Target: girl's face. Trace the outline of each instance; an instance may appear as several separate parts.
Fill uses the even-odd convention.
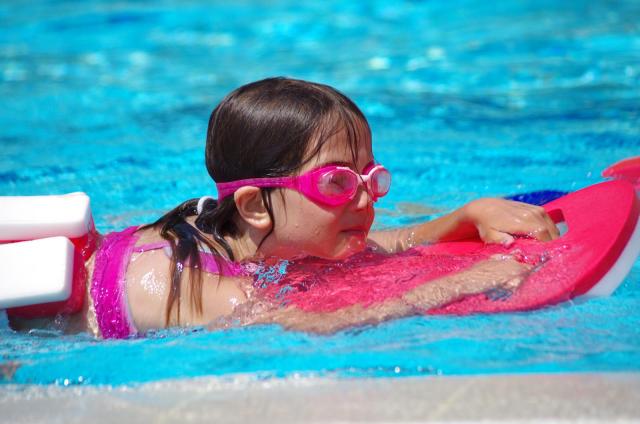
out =
[[[295,190],[289,189],[276,190],[271,194],[275,224],[274,232],[267,238],[261,250],[268,256],[276,256],[282,258],[289,258],[301,255],[309,255],[329,259],[341,259],[363,250],[366,245],[367,237],[374,218],[373,201],[365,188],[361,183],[354,198],[345,204],[337,206],[327,206],[316,203]],[[357,153],[356,164],[353,163],[353,156],[344,130],[336,134],[327,140],[317,155],[300,170],[300,174],[328,165],[348,166],[359,174],[363,174],[365,168],[374,161],[370,141],[361,144]]]

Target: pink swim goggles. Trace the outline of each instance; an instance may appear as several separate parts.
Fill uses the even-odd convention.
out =
[[[391,176],[388,170],[381,165],[374,165],[364,174],[358,174],[348,167],[331,165],[319,168],[299,176],[278,177],[270,178],[254,178],[216,184],[218,192],[218,201],[232,194],[238,189],[245,186],[265,187],[277,187],[293,189],[303,194],[310,199],[319,203],[330,206],[336,206],[344,204],[352,200],[355,196],[361,181],[374,202],[379,198],[387,194],[390,188]]]

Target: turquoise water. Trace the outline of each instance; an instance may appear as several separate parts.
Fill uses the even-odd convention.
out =
[[[185,199],[213,193],[202,161],[207,115],[224,94],[243,83],[269,76],[284,75],[332,84],[354,99],[367,115],[373,128],[375,156],[392,171],[395,183],[389,196],[380,201],[376,224],[380,228],[424,221],[474,198],[546,189],[574,190],[599,181],[599,172],[609,164],[640,151],[640,3],[634,1],[504,1],[494,5],[484,1],[242,2],[166,1],[154,2],[9,1],[0,5],[0,147],[0,195],[50,194],[83,191],[90,195],[98,230],[106,232],[150,221]],[[529,313],[466,317],[410,318],[322,337],[284,331],[274,326],[209,332],[199,329],[184,332],[164,331],[145,339],[97,342],[87,335],[61,336],[54,330],[19,334],[0,328],[0,382],[56,384],[129,384],[168,378],[246,374],[259,378],[305,375],[354,377],[559,371],[627,371],[640,369],[640,266],[639,262],[613,297],[560,305]]]

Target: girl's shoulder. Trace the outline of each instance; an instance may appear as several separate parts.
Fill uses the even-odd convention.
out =
[[[172,254],[170,243],[162,237],[156,228],[144,228],[137,231],[138,237],[135,243],[126,273],[126,294],[133,320],[139,331],[164,327],[171,284],[171,264]],[[177,308],[172,309],[170,325],[201,325],[232,312],[235,306],[247,300],[246,285],[239,265],[209,251],[199,250],[200,295],[202,300],[202,310],[198,311],[190,301],[193,297],[192,274],[195,270],[188,259],[182,265],[180,283],[180,319],[175,314]]]
[[[169,245],[168,241],[163,238],[160,233],[159,229],[152,227],[145,228],[141,226],[135,230],[136,237],[136,241],[134,247],[135,250],[138,251],[155,250],[157,248],[161,248]]]

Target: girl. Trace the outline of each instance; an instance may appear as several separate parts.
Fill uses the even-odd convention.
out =
[[[497,199],[476,200],[446,216],[409,228],[369,233],[374,217],[373,203],[388,192],[391,174],[374,160],[369,125],[359,108],[344,95],[326,85],[284,78],[272,78],[244,85],[228,95],[212,112],[208,127],[205,155],[208,172],[217,185],[219,197],[187,200],[152,224],[106,235],[88,267],[90,278],[86,325],[102,337],[123,337],[153,329],[174,326],[209,325],[211,329],[234,324],[276,323],[294,329],[323,332],[405,316],[497,287],[516,288],[526,276],[530,268],[510,258],[492,258],[465,271],[429,282],[399,297],[365,308],[355,306],[328,313],[305,313],[293,307],[276,308],[253,287],[246,263],[311,256],[339,261],[368,247],[392,254],[417,244],[464,239],[478,234],[485,242],[511,244],[514,235],[525,234],[545,241],[558,237],[557,229],[541,207]]]

